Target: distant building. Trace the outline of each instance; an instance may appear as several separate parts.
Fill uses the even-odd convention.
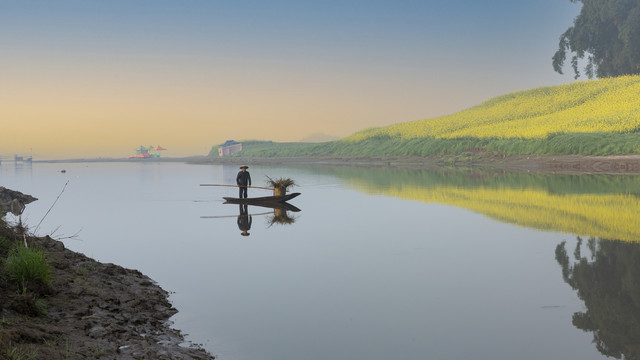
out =
[[[238,152],[242,150],[242,143],[237,142],[233,140],[228,140],[223,144],[218,147],[219,157],[221,157],[232,154]]]

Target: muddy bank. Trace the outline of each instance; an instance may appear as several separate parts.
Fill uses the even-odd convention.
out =
[[[563,173],[573,173],[578,174],[582,173],[625,174],[640,174],[640,155],[598,156],[564,155],[562,156],[526,156],[510,157],[495,161],[483,163],[482,166],[489,167],[503,166],[507,168],[524,169],[542,172]]]
[[[421,157],[362,158],[322,157],[263,158],[224,157],[226,158],[212,157],[200,158],[188,162],[195,164],[240,164],[306,166],[310,165],[319,166],[385,166],[431,168],[435,169],[457,167],[498,168],[516,171],[529,171],[553,173],[600,173],[623,174],[640,174],[640,155],[598,156],[565,155],[553,156],[507,156],[495,154],[479,153],[470,153],[465,155],[447,156]]]
[[[0,261],[0,359],[181,359],[214,359],[211,355],[196,345],[186,344],[182,334],[177,330],[171,328],[169,318],[177,312],[168,300],[168,293],[146,276],[136,270],[127,269],[113,264],[104,264],[65,248],[63,243],[47,236],[40,238],[23,236],[19,227],[10,227],[0,219],[0,246],[3,260],[12,245],[26,240],[30,248],[41,249],[46,255],[46,260],[51,270],[51,283],[47,286],[29,286],[26,292],[9,280],[4,270],[4,261]]]

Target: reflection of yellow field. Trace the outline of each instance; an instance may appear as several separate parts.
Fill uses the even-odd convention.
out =
[[[640,197],[626,194],[605,195],[589,194],[550,194],[544,191],[529,189],[524,190],[481,188],[469,189],[441,186],[430,188],[420,188],[411,186],[401,188],[377,189],[388,195],[406,199],[446,204],[468,209],[501,221],[538,229],[558,231],[584,236],[591,236],[607,239],[640,242]]]
[[[606,132],[623,133],[635,131],[640,127],[640,108],[637,103],[640,96],[640,76],[625,76],[623,77],[576,82],[566,85],[533,89],[500,96],[477,106],[448,116],[410,122],[379,128],[367,129],[349,136],[344,140],[359,141],[378,136],[386,136],[410,139],[427,137],[448,139],[463,138],[519,138],[524,139],[543,138],[551,134]]]

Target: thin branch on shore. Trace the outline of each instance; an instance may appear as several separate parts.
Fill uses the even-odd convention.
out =
[[[81,241],[81,239],[79,239],[79,234],[82,229],[80,230],[79,230],[74,234],[69,236],[65,236],[54,238],[54,239],[58,241],[68,239],[72,239]],[[53,238],[53,233],[49,236]]]
[[[64,192],[69,181],[67,181],[64,185],[61,192],[60,193],[55,200],[51,206],[40,221],[36,227],[33,232],[35,234],[37,231],[42,222],[46,217],[55,205],[62,194]]]
[[[61,226],[60,225],[53,230],[49,235],[51,238],[54,238],[54,234],[59,230]]]
[[[48,236],[51,238],[58,241],[66,239],[78,239],[79,235],[79,234],[82,230],[83,229],[78,230],[75,234],[68,236],[63,236],[63,234],[62,233],[60,237],[57,237],[56,233],[57,233],[61,226],[57,226]]]

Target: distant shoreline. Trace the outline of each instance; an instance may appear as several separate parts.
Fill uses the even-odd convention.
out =
[[[230,164],[235,165],[246,164],[251,165],[324,166],[402,167],[427,168],[435,169],[448,168],[500,168],[513,171],[528,171],[558,173],[600,173],[623,174],[640,174],[640,155],[621,155],[599,156],[565,155],[531,156],[522,155],[512,156],[478,154],[473,156],[451,155],[424,157],[393,157],[385,158],[363,157],[342,157],[320,156],[294,157],[232,157],[192,156],[173,158],[136,159],[122,158],[86,158],[51,160],[34,160],[33,163],[72,163],[95,162],[130,162],[134,163],[175,162],[182,162],[192,164]]]
[[[409,167],[425,169],[462,168],[473,168],[502,169],[512,171],[520,171],[554,173],[600,173],[623,174],[640,174],[640,155],[585,156],[577,155],[531,156],[520,155],[516,156],[489,156],[485,155],[469,156],[462,156],[446,155],[448,156],[418,157],[372,158],[340,157],[298,157],[284,158],[204,157],[188,162],[195,164],[238,164],[307,166],[311,165],[320,166],[351,166],[374,167]]]
[[[200,159],[200,158],[204,158],[207,156],[201,155],[197,156],[191,156],[171,158],[167,157],[163,158],[150,158],[146,159],[126,158],[84,158],[62,159],[34,160],[33,159],[32,163],[72,163],[95,162],[134,162],[138,163],[153,162],[188,162]],[[9,162],[14,162],[12,161],[6,161]]]

